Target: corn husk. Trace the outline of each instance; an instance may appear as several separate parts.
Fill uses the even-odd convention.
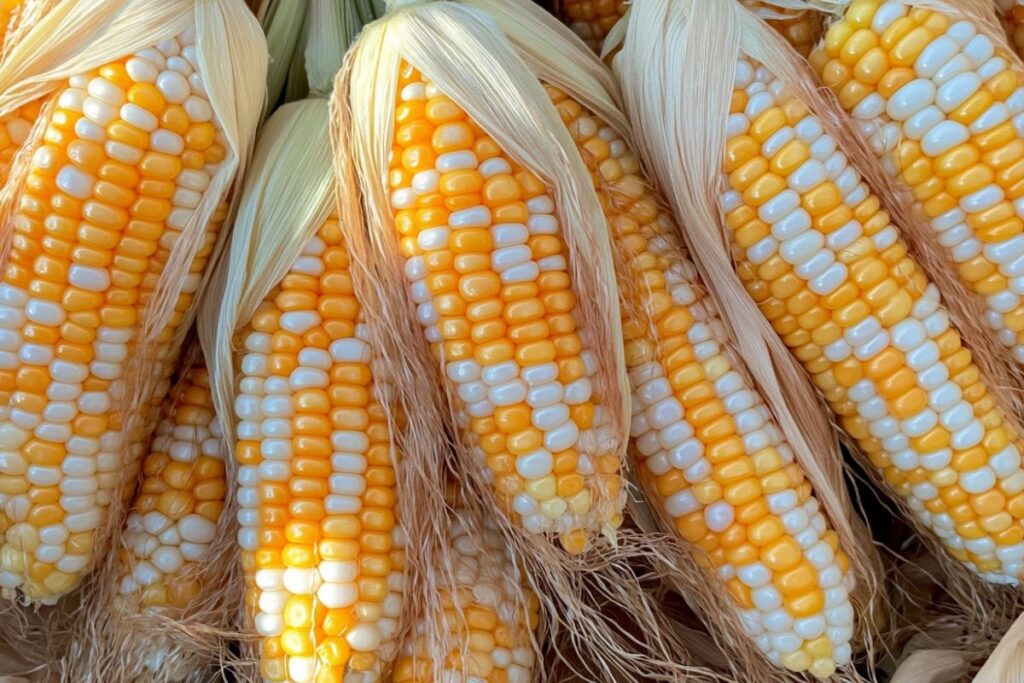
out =
[[[807,381],[787,353],[736,278],[717,202],[723,184],[721,168],[729,96],[737,55],[741,52],[764,64],[820,118],[828,133],[838,140],[854,166],[892,214],[895,224],[905,228],[914,222],[894,196],[881,168],[834,103],[818,92],[804,63],[752,14],[720,0],[697,5],[691,0],[637,0],[616,34],[615,66],[625,90],[626,105],[637,121],[642,150],[664,184],[680,189],[671,198],[678,211],[691,217],[686,237],[709,281],[727,305],[726,312],[735,329],[758,330],[744,339],[769,348],[770,368],[787,379],[783,384],[786,400],[792,402],[792,388]],[[983,582],[946,554],[931,533],[921,527],[900,500],[887,502],[909,520],[936,561],[930,574],[949,600],[952,612],[978,627],[988,618],[1000,618],[1014,609],[1012,592]],[[1006,386],[998,357],[985,358],[985,346],[975,339],[977,319],[960,327],[991,387]],[[810,10],[812,3],[786,2],[786,6]],[[881,485],[871,466],[864,466],[875,485]],[[951,313],[955,324],[963,322],[955,305]],[[901,547],[889,551],[895,560],[900,560]],[[679,78],[679,74],[697,74],[701,77]],[[1012,410],[1005,411],[1008,418],[1016,417]],[[854,453],[856,444],[846,443]]]
[[[273,110],[280,100],[288,82],[304,76],[301,61],[302,52],[301,47],[305,42],[303,34],[309,3],[290,0],[264,0],[257,12],[257,16],[261,22],[267,37],[270,61],[267,78],[267,113]],[[303,95],[293,99],[301,99]],[[294,65],[298,62],[298,68]]]
[[[859,612],[877,611],[877,620],[887,621],[887,606],[880,595],[882,561],[873,547],[868,531],[855,513],[845,485],[837,441],[824,412],[817,407],[818,400],[805,381],[798,386],[806,391],[802,405],[815,407],[802,422],[781,398],[782,391],[774,372],[765,372],[769,382],[762,389],[785,434],[841,540],[840,544],[853,559],[857,575]],[[544,82],[557,86],[588,106],[626,140],[632,140],[632,131],[617,99],[619,94],[612,75],[566,27],[550,20],[545,13],[526,0],[503,2],[496,0],[459,0],[463,4],[485,9],[497,20],[533,72]],[[717,598],[722,589],[715,578],[708,579],[700,572],[688,573],[697,567],[692,561],[676,561],[675,566],[666,568],[666,578],[687,596],[693,596],[694,604],[719,640],[732,648],[730,662],[743,662],[734,666],[734,673],[759,671],[760,678],[774,674],[764,670],[767,664],[732,617],[728,602]],[[636,292],[630,292],[631,284],[626,277],[619,277],[619,286],[624,301],[633,303],[631,313],[654,327],[647,311],[636,305]],[[662,532],[674,533],[671,521],[656,513]],[[724,307],[713,290],[707,294],[710,304],[720,311]],[[743,337],[734,331],[733,338]]]

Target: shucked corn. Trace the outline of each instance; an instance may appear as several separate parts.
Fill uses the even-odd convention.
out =
[[[194,28],[176,37],[91,72],[72,76],[63,88],[18,200],[11,254],[0,284],[0,526],[5,538],[0,554],[0,584],[7,595],[19,587],[30,599],[52,599],[74,588],[91,565],[95,539],[122,473],[141,457],[152,420],[142,415],[126,426],[113,401],[123,393],[122,375],[126,358],[132,356],[138,321],[174,245],[226,153],[196,62]],[[177,351],[171,342],[198,286],[220,224],[213,220],[179,298],[174,317],[158,338],[156,375],[168,374]]]
[[[390,175],[391,199],[412,300],[417,304],[417,317],[462,404],[473,450],[492,479],[500,501],[518,517],[529,533],[554,533],[570,553],[584,550],[590,529],[613,530],[619,526],[624,498],[619,472],[620,464],[599,398],[594,395],[591,379],[599,368],[578,334],[565,245],[553,201],[539,177],[515,164],[452,100],[407,64],[402,63],[395,113],[395,146]]]
[[[743,57],[737,65],[723,168],[729,189],[720,200],[731,230],[739,273],[752,297],[828,399],[843,428],[855,439],[888,485],[943,542],[951,554],[992,582],[1018,582],[1024,558],[1024,486],[1019,437],[1006,422],[939,300],[938,291],[908,254],[898,229],[833,139],[800,101],[789,95],[767,69]]]
[[[329,217],[318,230],[278,286],[264,300],[243,335],[236,405],[239,520],[239,538],[249,590],[248,607],[261,640],[261,672],[266,681],[376,681],[384,665],[377,651],[397,632],[404,581],[404,536],[399,523],[391,443],[386,418],[374,395],[374,383],[379,381],[349,273],[349,259],[336,216]]]
[[[710,562],[736,604],[745,629],[773,663],[825,677],[850,660],[854,616],[848,593],[854,584],[848,560],[774,420],[728,343],[727,334],[678,238],[676,226],[642,176],[638,159],[613,129],[561,90],[548,86],[547,91],[591,171],[622,264],[619,271],[627,365],[633,388],[633,419],[630,434],[646,475],[679,534],[708,554]],[[656,326],[635,315],[648,310]]]
[[[963,284],[985,304],[985,321],[1019,364],[1024,362],[1024,214],[1019,202],[1024,192],[1024,71],[968,20],[954,20],[940,13],[895,2],[858,0],[832,25],[822,46],[812,55],[812,64],[824,83],[836,92],[843,107],[850,112],[891,175],[907,184]]]

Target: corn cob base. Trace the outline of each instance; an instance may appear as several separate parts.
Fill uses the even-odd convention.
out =
[[[122,474],[132,475],[147,441],[153,418],[145,411],[126,425],[114,405],[125,392],[124,367],[136,351],[134,341],[141,315],[176,242],[226,152],[206,96],[195,53],[193,29],[92,73],[73,76],[59,98],[19,200],[11,254],[0,284],[0,500],[0,530],[6,539],[0,551],[0,585],[8,597],[19,587],[29,599],[52,599],[74,588],[91,565],[95,539]],[[168,374],[176,353],[172,340],[197,288],[217,235],[215,219],[181,293],[170,325],[159,335],[152,360],[158,364],[157,379]],[[166,385],[151,386],[151,404]]]
[[[941,304],[937,290],[908,255],[897,228],[820,123],[763,66],[743,58],[737,66],[724,168],[729,189],[722,197],[742,281],[778,333],[809,372],[849,435],[855,438],[885,483],[944,544],[950,553],[988,581],[1017,584],[1024,559],[1024,483],[1018,436],[1005,421]]]
[[[374,381],[381,381],[380,365],[373,363],[349,273],[349,258],[336,217],[331,216],[314,235],[278,287],[265,299],[244,335],[237,403],[239,538],[249,588],[248,603],[261,644],[261,670],[264,681],[295,683],[341,681],[360,683],[380,680],[382,670],[397,652],[396,635],[404,585],[404,533],[396,521],[396,482],[386,415],[374,398]]]
[[[1024,210],[1018,205],[1024,190],[1024,73],[988,38],[967,21],[954,21],[941,14],[896,3],[860,0],[830,28],[824,44],[811,61],[825,84],[834,89],[891,175],[907,184],[966,288],[979,297],[986,307],[985,321],[1019,364],[1024,361]]]
[[[531,634],[539,624],[539,601],[522,579],[520,571],[509,555],[505,541],[491,523],[481,528],[472,524],[466,509],[457,509],[448,536],[455,559],[454,571],[455,591],[441,595],[442,615],[437,619],[420,619],[404,644],[392,678],[395,683],[427,683],[434,680],[497,683],[531,683],[534,679],[535,656]],[[443,662],[433,661],[425,633],[438,625],[447,630],[450,650]]]
[[[581,552],[595,530],[611,538],[620,524],[624,500],[614,439],[590,382],[599,368],[578,333],[566,251],[553,200],[538,177],[519,167],[451,100],[408,65],[402,65],[396,108],[395,150],[390,176],[391,198],[412,301],[417,305],[417,317],[457,396],[471,448],[502,503],[530,533],[557,535],[568,552]]]

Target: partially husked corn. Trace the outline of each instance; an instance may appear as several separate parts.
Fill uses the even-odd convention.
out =
[[[0,553],[0,585],[8,596],[18,587],[31,599],[52,599],[76,587],[93,562],[94,542],[123,471],[130,477],[148,441],[150,418],[135,415],[127,426],[115,403],[124,391],[123,370],[134,352],[140,317],[177,240],[227,152],[198,70],[194,28],[175,37],[91,72],[72,76],[62,90],[17,202],[11,252],[0,283],[0,531],[5,537]],[[213,219],[180,295],[170,324],[160,332],[155,349],[156,377],[168,374],[177,351],[172,341],[198,287],[220,223]]]
[[[404,582],[404,536],[398,517],[396,480],[387,418],[373,391],[382,376],[375,366],[349,272],[349,257],[336,216],[329,217],[312,237],[276,289],[265,298],[240,339],[241,356],[236,406],[239,520],[239,539],[248,586],[248,607],[261,641],[261,670],[264,680],[275,682],[377,681],[386,662],[379,655],[396,636]]]
[[[222,431],[214,410],[207,369],[201,363],[183,373],[164,402],[161,419],[142,467],[143,478],[132,510],[127,518],[120,563],[119,600],[127,610],[144,608],[181,614],[202,588],[202,566],[207,560],[225,502],[225,447]]]
[[[723,168],[729,189],[720,199],[731,232],[739,274],[752,297],[827,399],[845,431],[854,438],[886,484],[945,545],[949,553],[991,582],[1018,583],[1024,558],[1024,482],[1019,435],[1007,423],[940,300],[938,291],[909,255],[897,227],[821,122],[764,67],[741,57],[736,72]]]
[[[1024,70],[974,24],[900,2],[858,0],[831,26],[824,42],[810,60],[824,84],[836,91],[841,105],[850,113],[892,177],[906,183],[963,285],[984,304],[986,323],[1019,364],[1024,362],[1024,210],[1019,202],[1024,193]]]
[[[455,560],[454,568],[455,590],[442,593],[440,603],[445,613],[419,620],[415,627],[417,636],[407,638],[391,679],[396,683],[427,683],[431,681],[529,683],[534,680],[535,657],[531,637],[539,622],[539,602],[522,577],[520,568],[513,562],[504,539],[491,522],[481,528],[472,525],[465,508],[455,510],[448,538]],[[448,632],[450,650],[443,663],[432,661],[424,634],[437,624]]]
[[[848,559],[774,419],[729,344],[727,333],[678,237],[677,227],[643,177],[638,159],[611,127],[561,90],[548,86],[547,91],[593,176],[609,225],[618,259],[626,360],[633,388],[633,417],[630,435],[645,475],[679,534],[706,553],[713,568],[735,602],[744,628],[773,663],[825,677],[850,661],[854,613],[848,596],[854,580]]]
[[[586,347],[578,331],[568,256],[554,202],[540,178],[515,163],[459,106],[413,68],[403,62],[399,78],[390,179],[391,201],[411,299],[417,306],[417,318],[444,370],[467,426],[463,435],[492,483],[500,502],[531,534],[555,534],[569,553],[581,552],[594,532],[610,534],[620,525],[625,493],[621,484],[620,461],[606,411],[591,382],[598,369],[593,352]]]

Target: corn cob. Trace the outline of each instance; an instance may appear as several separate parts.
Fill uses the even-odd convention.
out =
[[[850,5],[844,17],[832,25],[822,46],[812,55],[812,63],[821,80],[838,94],[841,105],[850,112],[891,175],[907,184],[961,282],[985,305],[985,322],[1018,363],[1024,363],[1024,223],[1016,203],[1024,193],[1024,140],[1020,132],[1024,110],[1024,71],[970,20],[957,20],[938,12],[897,3],[860,0]]]
[[[226,491],[224,452],[221,428],[214,412],[207,370],[200,364],[185,372],[164,402],[161,419],[142,469],[144,477],[134,507],[127,519],[120,569],[119,595],[126,609],[132,609],[132,601],[145,608],[181,613],[202,588],[199,571],[208,554],[224,504]]]
[[[898,230],[834,140],[800,101],[790,96],[766,68],[743,57],[737,66],[723,169],[730,189],[721,197],[742,281],[771,324],[812,376],[849,435],[855,439],[885,482],[942,541],[952,555],[991,582],[1017,582],[1024,557],[1024,473],[1020,466],[1020,441],[990,394],[939,299],[938,291],[909,255]]]
[[[126,391],[125,365],[136,355],[139,324],[182,231],[193,217],[215,173],[223,179],[227,145],[207,95],[197,58],[194,27],[180,34],[93,71],[73,75],[55,95],[55,106],[23,187],[17,194],[11,251],[0,281],[0,504],[0,530],[5,536],[0,552],[0,586],[9,598],[17,587],[31,600],[51,601],[77,586],[92,564],[98,537],[119,481],[133,476],[153,425],[152,411],[143,410],[125,420],[116,405]],[[158,404],[180,342],[179,328],[188,314],[216,240],[221,214],[210,221],[169,320],[149,350],[156,367],[150,376],[142,406]],[[239,119],[236,131],[246,136],[255,122]],[[236,82],[247,85],[255,81],[246,76]]]
[[[567,254],[553,200],[539,177],[515,163],[457,104],[405,62],[400,69],[390,181],[391,201],[412,300],[418,305],[417,317],[463,406],[474,451],[491,476],[500,501],[517,516],[528,533],[556,533],[569,553],[581,553],[588,543],[588,527],[595,524],[607,534],[619,526],[624,495],[619,474],[620,457],[606,445],[611,441],[599,397],[593,395],[592,379],[599,368],[577,332],[576,301],[568,270]]]
[[[349,273],[349,259],[335,215],[324,222],[278,286],[259,307],[240,343],[244,349],[236,399],[239,520],[243,564],[249,584],[248,606],[261,639],[261,672],[266,681],[371,681],[379,676],[378,648],[396,633],[403,582],[403,532],[397,521],[396,485],[387,420],[374,395],[375,372]]]
[[[738,357],[730,350],[727,334],[677,236],[677,228],[643,178],[637,158],[612,128],[558,88],[546,88],[594,177],[620,259],[619,271],[626,359],[633,387],[633,421],[630,435],[646,476],[680,535],[704,551],[738,607],[744,627],[772,662],[825,677],[850,660],[854,617],[848,594],[854,585],[848,559],[820,509],[813,491]],[[652,317],[653,328],[638,311],[646,311]]]
[[[535,657],[531,637],[539,622],[539,602],[522,577],[501,535],[490,522],[481,527],[472,523],[473,519],[465,508],[456,508],[447,537],[454,557],[454,590],[441,595],[442,614],[433,619],[420,619],[415,627],[414,635],[406,639],[392,678],[395,683],[425,683],[436,680],[529,683],[534,680]],[[438,624],[447,631],[450,649],[445,660],[439,663],[432,660],[425,633]]]

